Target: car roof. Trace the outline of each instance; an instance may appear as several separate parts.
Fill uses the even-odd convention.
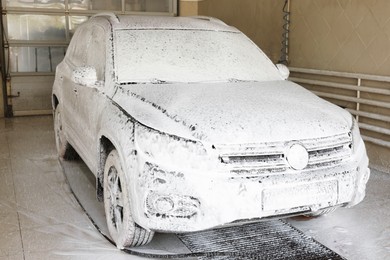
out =
[[[182,17],[160,16],[126,15],[116,15],[112,13],[102,13],[94,16],[93,17],[95,21],[104,20],[109,20],[114,30],[120,30],[124,29],[135,30],[149,29],[166,30],[199,30],[216,31],[239,32],[236,28],[227,25],[223,22],[215,18],[201,16],[191,17]]]

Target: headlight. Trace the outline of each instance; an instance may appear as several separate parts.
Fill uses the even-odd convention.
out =
[[[199,168],[209,161],[209,157],[207,155],[207,151],[201,143],[183,138],[171,135],[149,128],[140,124],[135,124],[135,141],[138,150],[142,152],[160,165],[173,166],[183,168]]]
[[[362,140],[360,133],[358,124],[354,117],[352,115],[352,126],[351,130],[352,140],[352,146],[353,152],[355,152],[360,144]]]

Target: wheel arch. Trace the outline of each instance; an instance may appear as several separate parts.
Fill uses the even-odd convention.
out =
[[[154,235],[154,231],[143,227],[137,224],[136,219],[134,219],[134,210],[132,200],[133,196],[129,193],[128,186],[129,182],[126,182],[126,169],[123,169],[123,158],[120,152],[108,138],[102,135],[101,140],[101,148],[105,151],[102,157],[106,160],[103,172],[101,175],[100,188],[104,203],[106,217],[108,229],[118,248],[138,246],[144,245],[150,242]],[[123,209],[119,220],[122,224],[119,230],[117,224],[112,224],[118,221],[116,210],[112,210],[112,206],[116,207],[118,204],[112,202],[113,195],[116,201],[122,200],[121,208]],[[121,188],[113,189],[111,185],[120,185]],[[118,191],[123,194],[119,197],[116,195]],[[115,177],[111,177],[113,172],[117,176]],[[114,167],[117,170],[110,170]],[[120,181],[115,181],[115,179],[119,179]],[[120,171],[118,167],[122,168]]]
[[[96,147],[97,151],[96,166],[96,182],[97,198],[99,201],[103,201],[104,177],[104,171],[106,160],[109,154],[113,149],[117,149],[123,165],[127,172],[129,161],[128,155],[132,154],[130,150],[134,149],[134,124],[127,116],[122,114],[115,110],[113,111],[109,109],[105,111],[99,119],[98,128],[99,130],[97,134]],[[132,189],[129,189],[130,194],[134,193]],[[130,180],[131,178],[126,174]],[[133,181],[127,180],[131,183]],[[118,116],[112,116],[114,115],[120,115]]]
[[[116,149],[116,147],[112,141],[106,135],[102,135],[99,139],[99,150],[98,167],[96,179],[96,186],[97,198],[99,202],[103,201],[103,183],[104,177],[103,179],[104,169],[105,163],[109,153],[114,149]]]
[[[56,109],[59,104],[59,100],[56,95],[57,94],[53,94],[52,97],[52,103],[53,109]]]

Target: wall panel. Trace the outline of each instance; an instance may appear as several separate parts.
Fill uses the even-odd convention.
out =
[[[386,0],[301,0],[297,1],[291,0],[290,66],[338,71],[390,76],[390,53],[387,49],[390,45],[390,1]]]
[[[390,76],[390,51],[388,51],[390,44],[390,0],[301,0],[297,1],[291,0],[290,66],[295,67],[329,71],[359,73],[384,76]],[[372,166],[390,172],[390,149],[370,142],[366,142],[367,148]],[[368,113],[373,113],[387,117],[390,116],[390,110],[375,106],[360,105],[359,110]],[[368,124],[390,131],[390,122],[373,120],[360,115],[359,120],[364,125]],[[378,101],[390,103],[390,96],[367,93],[362,93],[361,98],[373,101]],[[325,86],[317,86],[312,84],[306,85],[307,88],[323,92],[344,95],[344,90],[334,88],[330,90]],[[379,138],[385,141],[389,141],[389,136],[362,129],[362,133],[368,137]],[[361,81],[361,87],[378,87],[390,90],[390,83],[386,82],[373,86],[371,82]],[[346,103],[339,100],[328,99],[330,102],[349,107]],[[302,78],[308,79],[306,75]]]
[[[211,16],[218,18],[226,23],[235,27],[242,31],[250,38],[270,57],[273,62],[277,62],[280,57],[282,27],[283,23],[283,16],[282,9],[284,4],[283,0],[276,1],[264,0],[214,0],[192,1],[184,1],[180,1],[180,5],[187,6],[196,4],[196,8],[198,9],[198,15]],[[186,15],[186,13],[181,13],[181,15]]]

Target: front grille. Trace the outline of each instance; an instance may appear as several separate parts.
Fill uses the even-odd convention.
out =
[[[230,167],[232,172],[241,172],[255,174],[263,173],[284,172],[292,169],[286,159],[285,153],[292,144],[299,143],[305,147],[309,154],[309,162],[305,169],[317,169],[337,165],[341,163],[352,155],[352,138],[350,133],[347,133],[329,137],[314,139],[308,139],[295,141],[277,142],[257,144],[227,145],[215,145],[220,155],[221,163]]]

